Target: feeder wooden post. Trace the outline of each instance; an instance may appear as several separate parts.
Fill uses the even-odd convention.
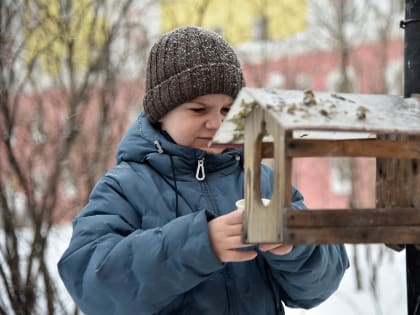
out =
[[[287,230],[284,223],[287,208],[290,208],[291,200],[291,159],[286,153],[286,146],[288,141],[292,136],[291,132],[283,130],[272,116],[266,115],[261,108],[255,108],[253,112],[247,117],[245,128],[245,186],[246,206],[244,230],[244,242],[273,243],[284,241]],[[267,156],[262,140],[267,133],[272,134],[274,138],[273,146],[270,146],[268,155],[274,157],[274,165],[273,194],[269,205],[265,206],[261,203],[260,180],[260,166],[262,158]]]

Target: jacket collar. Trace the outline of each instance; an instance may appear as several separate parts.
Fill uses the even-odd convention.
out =
[[[142,111],[137,119],[127,132],[118,146],[117,155],[117,163],[124,161],[142,163],[148,163],[154,168],[163,174],[171,176],[171,168],[170,155],[172,157],[177,175],[181,178],[183,174],[188,175],[196,171],[198,160],[205,159],[205,168],[208,173],[219,171],[223,174],[229,173],[231,167],[236,167],[243,156],[243,151],[238,149],[230,149],[226,150],[220,154],[208,154],[207,152],[197,149],[181,146],[172,141],[152,125]]]

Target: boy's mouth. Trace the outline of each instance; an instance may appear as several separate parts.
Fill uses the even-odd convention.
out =
[[[206,146],[206,147],[210,147],[212,143],[212,137],[201,137],[197,138],[200,143],[204,143],[202,144]]]
[[[199,137],[198,139],[201,141],[207,141],[208,142],[212,140],[212,137]]]

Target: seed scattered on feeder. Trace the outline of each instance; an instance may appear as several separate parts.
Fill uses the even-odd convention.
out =
[[[295,111],[297,108],[296,104],[293,103],[289,108],[288,106],[287,113],[288,113],[292,115],[294,115]]]
[[[317,104],[314,94],[312,90],[309,89],[304,91],[303,103],[308,106],[312,106]]]
[[[359,106],[357,109],[357,113],[356,114],[359,120],[364,120],[366,117],[366,112],[370,111],[365,107],[363,106]]]
[[[322,109],[318,112],[320,112],[320,114],[324,116],[329,117],[329,112],[327,110],[323,109]]]

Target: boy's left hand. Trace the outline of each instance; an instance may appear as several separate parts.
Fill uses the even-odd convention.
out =
[[[260,250],[264,252],[265,251],[269,251],[274,254],[277,255],[284,255],[290,253],[293,249],[293,245],[275,244],[260,244],[259,247]]]

